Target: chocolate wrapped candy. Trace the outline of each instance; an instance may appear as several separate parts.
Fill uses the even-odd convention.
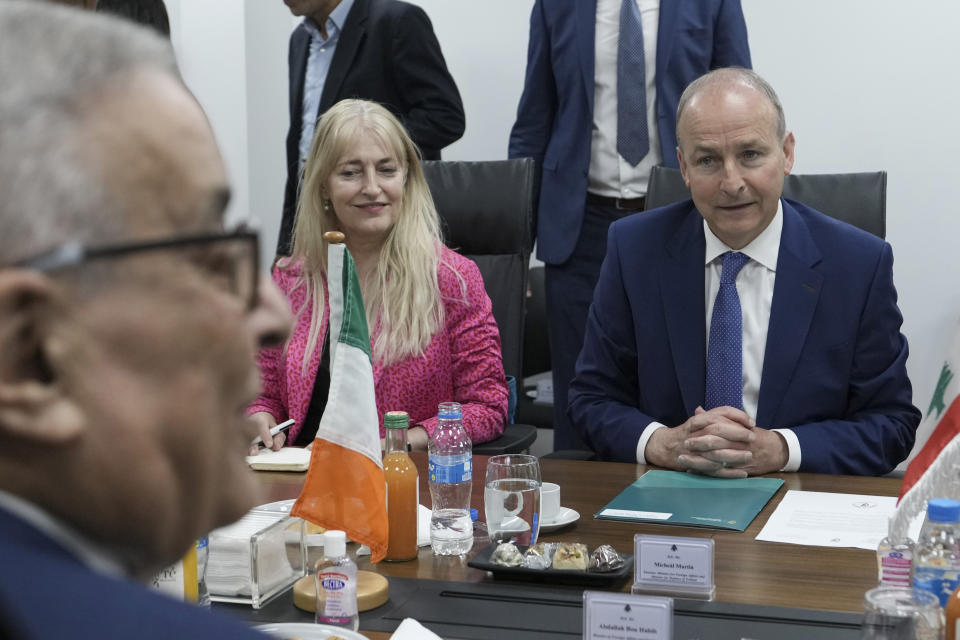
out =
[[[619,553],[610,545],[602,545],[593,551],[591,558],[591,566],[594,570],[602,572],[611,571],[618,569],[623,566],[624,562]]]
[[[523,561],[523,567],[531,569],[536,569],[541,570],[550,568],[552,565],[553,557],[557,544],[555,543],[546,543],[540,542],[530,547],[525,551]]]

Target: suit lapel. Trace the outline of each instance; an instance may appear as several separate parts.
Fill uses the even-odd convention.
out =
[[[784,395],[790,383],[809,330],[822,287],[823,275],[813,268],[821,259],[820,253],[801,217],[790,205],[782,200],[784,220],[770,315],[756,419],[758,424],[764,427],[775,425],[774,420]]]
[[[318,116],[326,111],[335,102],[342,97],[340,91],[348,71],[351,69],[360,44],[365,36],[366,26],[370,5],[370,0],[355,0],[344,23],[324,85],[319,106]]]
[[[705,342],[704,262],[705,242],[702,227],[702,218],[691,202],[690,210],[666,248],[667,256],[664,267],[660,274],[660,286],[669,343],[686,414],[692,415],[695,408],[703,403],[705,379]]]
[[[681,0],[667,0],[660,3],[659,11],[656,59],[656,79],[668,77],[667,67],[672,51],[672,46],[677,39],[675,32]]]
[[[576,39],[583,82],[590,113],[593,114],[594,96],[595,37],[596,19],[596,0],[574,0],[575,9]]]
[[[290,89],[290,111],[291,125],[300,132],[301,126],[306,67],[309,54],[310,35],[301,25],[293,35],[291,46]]]

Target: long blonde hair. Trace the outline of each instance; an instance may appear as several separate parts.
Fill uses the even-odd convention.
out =
[[[368,325],[374,338],[373,361],[390,364],[411,356],[422,355],[436,332],[443,326],[444,312],[438,281],[438,271],[442,241],[438,214],[422,171],[416,147],[402,126],[390,112],[375,102],[347,98],[332,106],[319,120],[306,164],[293,232],[292,256],[277,265],[281,269],[301,264],[302,273],[295,287],[306,286],[306,303],[297,311],[298,317],[312,300],[312,318],[302,369],[306,376],[311,355],[316,350],[325,304],[324,282],[327,271],[327,253],[323,232],[338,229],[338,221],[330,203],[323,195],[331,175],[340,160],[363,134],[373,135],[397,160],[405,176],[401,202],[392,204],[399,209],[396,220],[381,247],[376,272],[364,286],[364,302]],[[465,286],[461,277],[461,290],[465,297]]]

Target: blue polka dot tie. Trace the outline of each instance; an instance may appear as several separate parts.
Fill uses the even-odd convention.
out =
[[[649,151],[649,139],[647,121],[647,104],[645,90],[645,65],[643,33],[639,8],[636,0],[622,0],[619,28],[617,68],[617,152],[632,166],[636,166]]]
[[[727,252],[723,256],[720,284],[715,300],[712,316],[708,347],[704,406],[707,410],[720,406],[730,406],[742,409],[743,374],[742,369],[742,313],[736,286],[737,275],[750,258],[744,254],[737,252]]]

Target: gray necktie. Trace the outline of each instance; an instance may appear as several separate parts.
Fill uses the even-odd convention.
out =
[[[621,6],[617,66],[617,152],[632,166],[636,166],[649,151],[649,140],[647,122],[647,111],[645,85],[645,67],[643,33],[640,14],[636,0],[623,0]]]

